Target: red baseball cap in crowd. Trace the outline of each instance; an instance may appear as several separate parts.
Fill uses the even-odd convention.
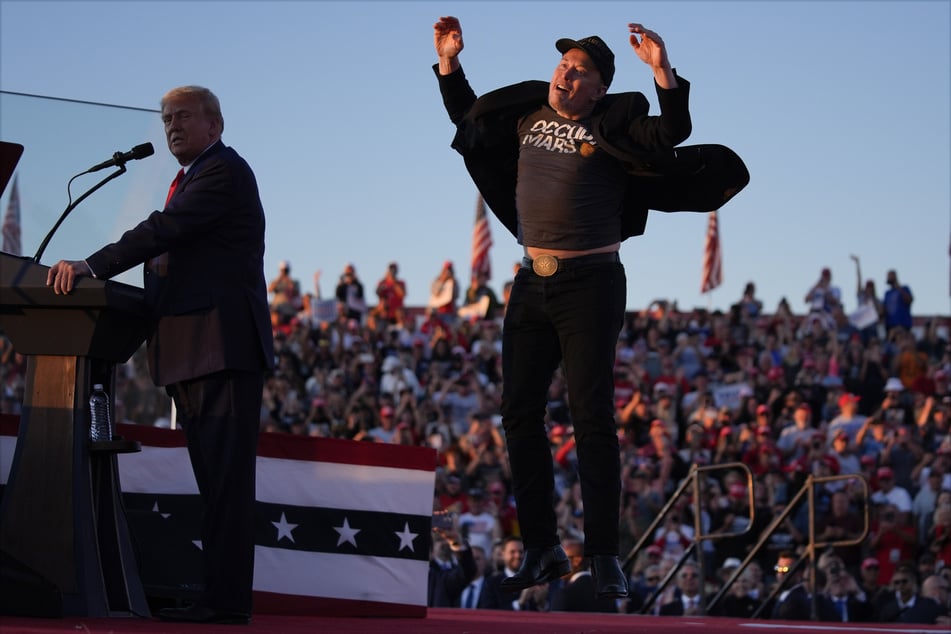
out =
[[[757,407],[756,412],[757,415],[765,415],[769,413],[769,409],[767,405],[763,404],[762,404]]]
[[[893,471],[889,466],[885,466],[878,468],[876,474],[879,479],[893,479],[894,475]]]
[[[728,496],[736,498],[741,498],[745,497],[747,493],[747,489],[745,485],[737,483],[730,485],[728,492]]]
[[[859,402],[860,398],[859,396],[849,393],[844,393],[839,397],[838,404],[840,408],[841,408],[851,403],[855,403]]]

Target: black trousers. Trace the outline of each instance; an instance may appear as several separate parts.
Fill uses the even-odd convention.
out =
[[[626,302],[626,275],[620,262],[601,262],[560,271],[549,277],[540,277],[527,267],[517,271],[504,320],[502,418],[511,469],[520,528],[526,548],[542,548],[559,544],[554,507],[554,486],[552,454],[544,422],[548,391],[554,370],[563,363],[578,455],[580,481],[584,507],[585,555],[618,554],[619,540],[620,467],[619,446],[614,415],[614,362],[618,336],[623,325]]]
[[[224,611],[251,612],[254,562],[254,525],[256,457],[264,376],[259,372],[228,370],[168,386],[167,391],[174,400],[177,410],[177,419],[184,431],[190,458],[203,506],[201,541],[206,587],[201,600],[202,605]]]

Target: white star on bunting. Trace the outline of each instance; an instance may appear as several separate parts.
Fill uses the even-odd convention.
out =
[[[408,525],[407,521],[402,532],[393,531],[400,538],[400,545],[397,551],[401,551],[404,547],[409,549],[411,552],[415,552],[413,543],[418,534],[410,532]]]
[[[338,532],[339,536],[337,543],[338,547],[347,542],[351,543],[355,548],[356,546],[355,536],[362,530],[351,528],[349,525],[348,518],[345,517],[342,527],[334,527],[334,530]]]
[[[281,539],[286,538],[293,543],[295,543],[292,532],[299,524],[291,524],[287,522],[285,515],[282,511],[281,517],[279,522],[271,522],[273,526],[277,529],[277,536],[276,541],[280,541]]]

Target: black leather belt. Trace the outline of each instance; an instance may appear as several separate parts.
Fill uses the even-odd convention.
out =
[[[620,261],[618,252],[590,254],[571,258],[559,258],[555,256],[545,254],[532,259],[524,256],[521,264],[522,268],[532,269],[539,277],[548,277],[560,272],[575,270],[587,266],[598,264],[618,263]]]

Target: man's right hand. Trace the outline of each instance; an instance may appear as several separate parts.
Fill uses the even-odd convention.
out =
[[[55,294],[69,294],[73,289],[77,277],[84,276],[90,276],[93,274],[84,260],[74,261],[61,260],[48,269],[47,285],[52,287]]]
[[[439,74],[448,74],[458,69],[459,65],[457,57],[464,47],[461,25],[457,18],[449,16],[439,18],[438,22],[434,24],[434,45],[439,61]]]

